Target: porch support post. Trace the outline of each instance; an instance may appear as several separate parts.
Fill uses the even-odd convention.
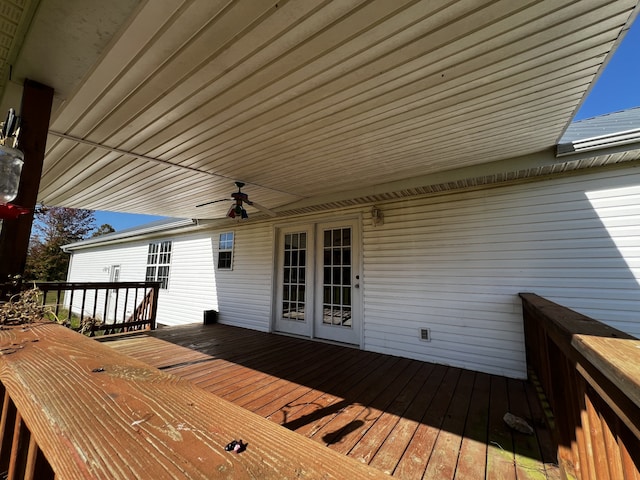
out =
[[[12,203],[30,210],[28,214],[20,215],[16,220],[3,220],[0,235],[0,285],[15,275],[22,275],[24,272],[36,201],[41,177],[54,90],[50,87],[27,79],[24,84],[21,108],[20,112],[21,122],[18,148],[24,152],[24,162],[17,197]]]

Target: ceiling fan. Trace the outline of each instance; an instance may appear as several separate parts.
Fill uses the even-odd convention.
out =
[[[211,201],[196,205],[196,208],[224,201],[233,201],[235,202],[228,211],[227,216],[231,218],[237,218],[241,219],[248,218],[247,211],[243,208],[243,204],[248,204],[269,215],[275,217],[276,213],[269,209],[253,201],[250,201],[247,194],[241,191],[241,188],[245,186],[245,183],[236,181],[235,184],[238,188],[238,191],[231,194],[231,198],[225,198]]]

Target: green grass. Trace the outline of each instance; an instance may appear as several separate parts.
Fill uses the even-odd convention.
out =
[[[80,328],[80,316],[74,313],[70,313],[69,309],[63,307],[62,303],[65,295],[60,295],[59,306],[58,301],[57,292],[52,291],[47,293],[44,306],[45,308],[45,317],[52,321],[56,321],[60,323],[68,323],[71,328],[76,330]],[[56,312],[56,306],[57,310],[57,315]]]

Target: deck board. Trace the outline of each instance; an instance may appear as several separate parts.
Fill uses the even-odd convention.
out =
[[[216,324],[163,328],[146,335],[109,341],[108,345],[119,351],[188,380],[202,388],[285,427],[398,478],[415,479],[540,478],[559,479],[550,432],[546,429],[534,387],[526,382],[345,347]],[[535,427],[536,435],[530,436],[511,431],[501,418],[509,411],[526,419]]]

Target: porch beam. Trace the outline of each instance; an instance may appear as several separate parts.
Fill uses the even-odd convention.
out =
[[[29,209],[29,213],[20,216],[16,219],[3,220],[0,236],[0,283],[16,275],[22,275],[24,271],[34,214],[43,166],[47,135],[54,91],[51,87],[26,79],[24,85],[20,115],[21,120],[19,149],[24,152],[24,163],[17,196],[13,203],[22,207]]]

